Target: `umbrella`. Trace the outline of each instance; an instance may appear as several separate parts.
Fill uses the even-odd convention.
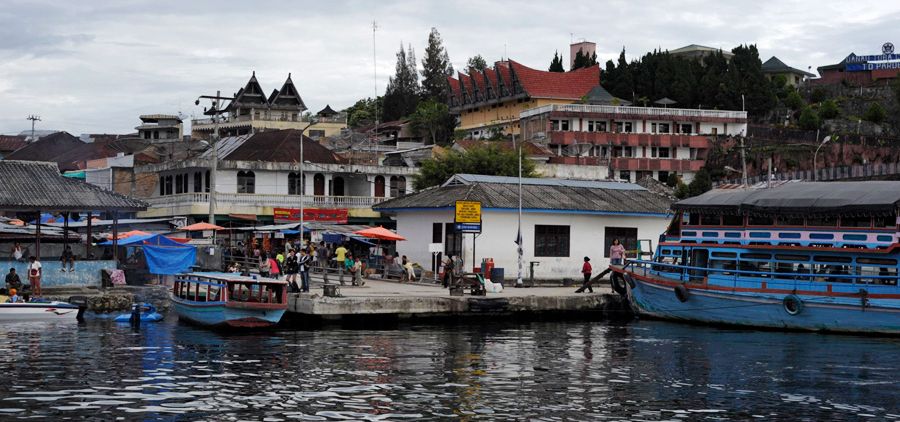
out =
[[[224,230],[225,228],[220,226],[204,222],[200,222],[180,228],[179,230],[188,231],[201,231],[220,230]]]
[[[666,97],[663,98],[658,100],[654,102],[655,104],[664,105],[664,108],[667,108],[668,105],[672,105],[677,103],[677,102],[673,100]]]
[[[117,239],[122,239],[133,236],[138,235],[150,235],[150,233],[138,230],[134,230],[130,231],[121,233],[118,234]],[[111,234],[107,237],[112,240],[112,234]]]
[[[395,241],[405,241],[405,238],[389,230],[381,226],[356,231],[352,233],[358,235],[365,237],[382,240]]]

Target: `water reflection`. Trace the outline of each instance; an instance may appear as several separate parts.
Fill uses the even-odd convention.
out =
[[[214,419],[219,420],[312,420],[533,419],[540,420],[621,418],[655,420],[714,418],[719,420],[776,419],[852,419],[866,417],[900,419],[896,393],[900,340],[807,334],[725,330],[646,321],[623,325],[588,322],[551,322],[527,324],[486,324],[475,327],[403,326],[393,330],[362,330],[274,331],[261,334],[225,335],[171,322],[147,324],[137,331],[106,321],[91,321],[82,325],[11,325],[0,329],[0,418],[27,417],[53,420],[64,417],[75,418],[170,420]]]

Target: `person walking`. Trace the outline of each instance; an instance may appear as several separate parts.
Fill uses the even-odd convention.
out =
[[[270,276],[275,279],[279,279],[281,271],[281,267],[279,265],[278,261],[274,258],[270,256],[269,258]]]
[[[301,281],[301,292],[310,292],[310,283],[309,274],[310,268],[313,262],[311,256],[306,252],[308,251],[302,249],[298,261],[299,270]]]
[[[591,280],[592,267],[590,263],[590,258],[585,255],[583,265],[581,270],[584,279],[583,284],[575,293],[580,293],[587,289],[591,293],[593,293],[593,290],[591,286]]]
[[[30,285],[31,291],[32,296],[38,297],[41,296],[41,288],[42,266],[35,256],[31,256],[29,259],[30,262],[27,268],[28,272],[28,277]]]
[[[342,244],[334,251],[339,274],[339,280],[341,285],[344,285],[344,281],[343,276],[346,269],[345,266],[345,259],[346,261],[348,251],[344,244]]]

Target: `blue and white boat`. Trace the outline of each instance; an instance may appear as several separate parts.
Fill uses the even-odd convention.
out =
[[[213,273],[201,272],[180,275],[176,277],[171,294],[173,308],[179,318],[200,325],[215,327],[257,328],[273,326],[278,323],[287,309],[287,281],[241,276],[228,273]]]
[[[767,189],[719,189],[673,204],[675,216],[651,260],[631,260],[620,266],[612,266],[614,288],[627,295],[637,313],[654,317],[703,323],[817,331],[857,333],[900,334],[900,288],[898,284],[898,262],[900,258],[900,182],[879,181],[875,182],[786,183]]]

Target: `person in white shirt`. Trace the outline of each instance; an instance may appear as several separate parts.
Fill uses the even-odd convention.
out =
[[[41,296],[41,284],[42,268],[41,263],[37,260],[35,256],[31,256],[29,259],[30,262],[28,266],[28,278],[30,283],[31,289],[31,294],[38,297]]]

